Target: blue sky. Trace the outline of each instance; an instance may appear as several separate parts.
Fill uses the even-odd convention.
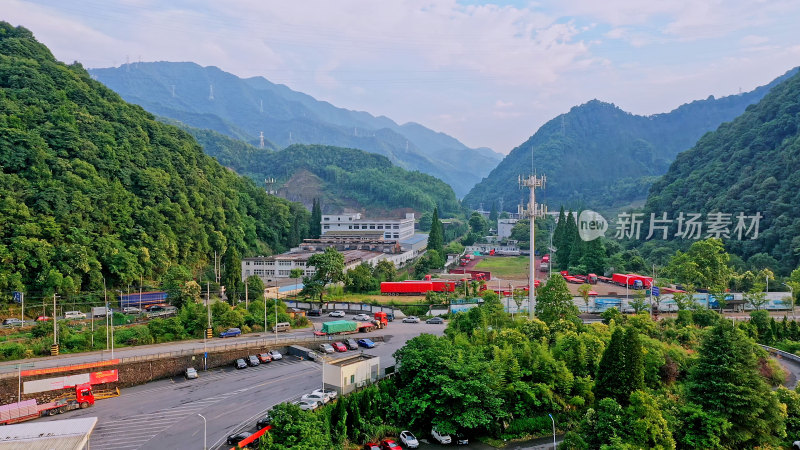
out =
[[[3,0],[3,19],[28,28],[64,62],[80,61],[86,67],[111,67],[129,61],[188,61],[214,66],[243,77],[262,76],[338,106],[387,116],[400,123],[413,121],[450,134],[472,147],[486,146],[505,154],[531,136],[543,123],[575,106],[595,98],[615,104],[634,114],[662,113],[696,99],[734,94],[765,84],[800,63],[800,1],[676,0],[665,1],[587,0],[489,2],[445,0],[374,1],[358,0],[283,2],[247,0],[162,2],[154,0],[31,1]]]

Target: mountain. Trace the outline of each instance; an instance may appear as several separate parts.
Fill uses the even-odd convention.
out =
[[[402,212],[414,211],[418,213],[430,212],[437,206],[441,215],[450,216],[460,212],[460,204],[450,186],[433,176],[396,167],[386,157],[360,150],[325,146],[295,144],[279,151],[256,147],[209,130],[195,129],[184,125],[184,129],[195,137],[208,154],[216,158],[223,165],[258,182],[273,177],[276,181],[274,187],[282,197],[305,204],[310,208],[313,199],[318,198],[325,213],[337,213],[346,209],[365,211],[372,216],[380,216]]]
[[[214,67],[202,67],[193,63],[154,62],[126,64],[117,68],[90,69],[91,75],[130,101],[157,115],[175,119],[195,128],[206,128],[254,144],[258,143],[260,133],[281,148],[294,144],[314,144],[358,149],[383,155],[399,167],[433,175],[449,183],[460,197],[466,194],[473,185],[501,160],[502,156],[488,149],[472,149],[446,134],[435,132],[416,123],[398,124],[386,117],[375,117],[368,113],[343,109],[259,77],[243,79]]]
[[[180,265],[196,273],[207,266],[215,251],[222,252],[228,267],[238,268],[237,255],[266,254],[296,245],[308,230],[309,213],[302,205],[271,196],[248,179],[235,174],[204,153],[195,140],[184,131],[158,121],[141,107],[125,103],[120,96],[96,81],[77,63],[68,66],[55,60],[48,49],[37,41],[29,30],[0,21],[0,212],[3,221],[0,230],[0,291],[19,290],[34,293],[34,298],[56,292],[69,295],[79,290],[101,290],[107,280],[109,286],[160,279],[168,269]]]
[[[724,239],[727,249],[747,260],[751,267],[765,266],[784,274],[798,267],[800,256],[800,74],[796,74],[773,88],[760,102],[747,108],[742,115],[701,138],[694,147],[678,155],[665,175],[651,187],[644,213],[655,212],[660,216],[663,211],[673,220],[681,213],[702,213],[705,221],[710,220],[706,215],[710,213],[731,214],[730,238]],[[736,230],[739,212],[751,217],[760,214],[757,238],[753,239],[755,228],[748,234],[743,232],[741,240]],[[744,217],[744,223],[748,228],[754,221]]]
[[[487,210],[491,202],[503,201],[507,211],[528,195],[518,189],[517,176],[531,173],[531,154],[534,153],[536,173],[547,175],[546,189],[537,192],[537,200],[555,207],[562,204],[575,208],[583,207],[603,211],[612,210],[634,202],[643,202],[649,187],[660,175],[664,174],[678,153],[691,147],[703,134],[740,115],[747,106],[757,102],[767,94],[771,88],[798,71],[794,69],[769,84],[749,92],[717,99],[712,96],[683,105],[668,113],[646,116],[630,114],[611,104],[594,100],[576,107],[546,123],[532,137],[515,149],[485,178],[462,199],[465,206],[476,209],[481,202]]]

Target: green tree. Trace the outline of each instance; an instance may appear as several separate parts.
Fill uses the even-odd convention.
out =
[[[492,202],[491,208],[488,220],[489,220],[490,224],[492,224],[496,225],[498,217],[498,213],[497,209],[496,204],[495,202]]]
[[[665,269],[668,274],[685,284],[695,288],[704,288],[715,291],[724,291],[728,286],[733,274],[732,270],[728,264],[730,258],[721,240],[716,238],[711,238],[694,242],[686,253],[678,251]]]
[[[438,208],[434,208],[432,217],[431,228],[428,237],[428,242],[427,246],[428,250],[436,250],[440,255],[443,254],[444,243],[443,242],[443,232],[442,225],[439,219],[438,212]]]
[[[559,274],[555,274],[542,286],[538,289],[535,308],[535,313],[538,318],[550,326],[559,320],[576,321],[579,311],[572,299],[572,295],[569,290],[563,277]]]
[[[469,221],[469,225],[472,231],[482,237],[487,233],[488,229],[488,223],[484,217],[478,212],[473,212],[470,217]]]
[[[713,327],[703,340],[698,353],[698,361],[690,371],[687,394],[687,401],[697,404],[705,411],[712,413],[728,421],[731,425],[730,429],[726,430],[721,440],[723,446],[734,448],[752,448],[762,445],[775,445],[779,438],[785,437],[785,412],[781,407],[777,397],[759,374],[758,363],[753,342],[727,320],[723,320]]]
[[[633,448],[666,449],[675,449],[676,444],[667,421],[662,414],[661,407],[653,396],[642,390],[636,390],[630,396],[630,404],[625,411],[625,422],[628,427],[625,442],[632,444]]]
[[[606,252],[602,238],[598,238],[584,243],[584,252],[580,262],[586,269],[588,273],[592,273],[602,275],[605,273],[606,261]]]
[[[379,281],[394,281],[397,275],[397,270],[393,262],[387,259],[383,259],[376,264],[373,270],[373,277]]]
[[[638,314],[642,312],[647,311],[649,305],[648,305],[646,297],[645,292],[641,291],[634,292],[634,299],[629,303],[630,307],[634,310],[635,314]]]
[[[622,327],[617,326],[611,336],[611,340],[605,350],[599,364],[594,389],[596,399],[611,398],[618,402],[621,399],[627,399],[630,392],[625,384],[625,378],[621,375],[625,373],[625,350],[624,343],[625,333]]]
[[[170,304],[179,308],[188,300],[183,294],[183,288],[186,282],[192,279],[192,275],[188,269],[180,265],[177,265],[169,268],[161,280],[161,287],[166,293]]]
[[[261,439],[259,445],[261,450],[303,450],[332,449],[330,437],[326,432],[327,428],[323,422],[322,415],[300,410],[298,406],[287,403],[275,405],[270,412],[271,420],[271,428]]]
[[[377,289],[378,283],[372,274],[372,268],[368,263],[364,262],[354,268],[348,271],[345,276],[344,280],[346,289],[351,292],[362,293],[372,291]]]
[[[309,223],[310,235],[312,239],[317,239],[321,237],[322,231],[322,224],[321,226],[322,216],[321,207],[319,199],[312,199],[312,209],[310,218]]]
[[[589,284],[585,283],[581,285],[580,285],[578,289],[579,294],[582,298],[585,304],[586,310],[588,313],[589,307],[589,294],[592,290],[592,286]]]
[[[307,262],[308,266],[314,267],[315,271],[314,275],[310,278],[304,278],[304,284],[313,285],[308,289],[315,289],[314,293],[319,295],[319,301],[323,302],[322,293],[327,285],[340,282],[344,280],[344,255],[332,247],[327,247],[324,252],[315,254],[310,257]],[[306,290],[304,285],[304,291]]]

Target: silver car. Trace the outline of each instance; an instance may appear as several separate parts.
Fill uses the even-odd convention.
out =
[[[345,312],[343,311],[333,311],[328,314],[329,317],[345,317]]]
[[[302,410],[313,410],[319,407],[320,406],[319,402],[313,401],[307,401],[299,400],[301,401],[296,401],[291,403],[296,405]]]
[[[324,343],[322,344],[320,344],[319,349],[324,353],[333,353],[335,352],[334,348],[330,344]]]
[[[414,316],[408,316],[401,321],[404,323],[419,323],[420,321],[420,319],[418,317]]]
[[[405,430],[401,432],[399,437],[401,442],[409,449],[415,449],[419,447],[419,443],[417,439],[410,431]]]

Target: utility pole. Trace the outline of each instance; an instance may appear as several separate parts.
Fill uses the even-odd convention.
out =
[[[278,339],[278,329],[277,325],[278,321],[278,304],[277,306],[279,292],[278,281],[277,276],[276,278],[276,288],[275,307],[274,305],[275,313],[275,342],[277,345]]]
[[[57,326],[56,299],[56,295],[54,292],[53,297],[53,318],[54,336],[54,340],[53,344],[57,346]]]
[[[266,337],[267,327],[267,309],[266,304],[268,296],[268,289],[264,288],[263,294],[264,302],[264,329],[265,335]]]
[[[540,176],[532,175],[526,178],[518,177],[518,182],[521,186],[530,188],[530,198],[528,208],[523,211],[530,220],[530,250],[529,273],[529,318],[534,318],[534,309],[536,297],[535,290],[535,217],[545,214],[545,207],[538,208],[535,199],[535,188],[544,188],[546,181],[546,176]]]

